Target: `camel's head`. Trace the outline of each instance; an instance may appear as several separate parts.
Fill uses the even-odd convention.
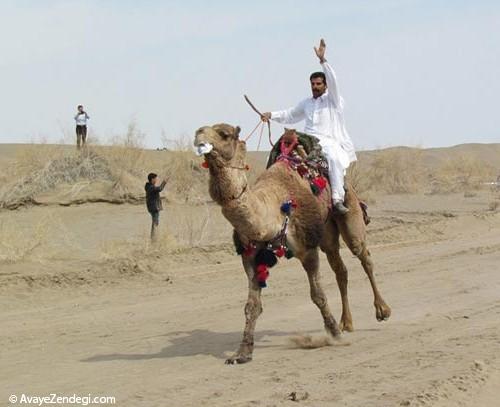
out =
[[[195,148],[198,155],[205,155],[209,159],[221,158],[227,162],[232,161],[238,151],[242,150],[240,147],[244,148],[245,142],[240,140],[239,139],[240,127],[238,126],[234,127],[228,124],[221,123],[210,126],[206,126],[199,128],[196,132],[194,143]]]

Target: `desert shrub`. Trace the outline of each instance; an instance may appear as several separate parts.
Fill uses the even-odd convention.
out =
[[[420,149],[415,148],[390,149],[377,152],[371,164],[365,170],[359,171],[353,168],[354,175],[351,175],[358,186],[361,190],[371,190],[393,194],[418,192],[423,187],[424,181],[424,168],[422,162],[422,153]]]
[[[170,216],[165,219],[168,224],[168,228],[180,246],[197,247],[207,243],[205,239],[207,236],[210,223],[210,216],[209,207],[206,203],[199,206],[194,211],[182,211],[175,213],[175,216]]]
[[[176,201],[199,203],[205,202],[208,198],[207,188],[208,176],[208,171],[201,168],[202,158],[196,157],[193,151],[192,142],[188,137],[183,137],[177,140],[170,141],[169,144],[167,159],[162,168],[162,174],[164,174],[169,178],[168,187],[168,191],[169,199]]]
[[[159,256],[177,247],[176,241],[167,228],[162,228],[159,232],[155,241],[153,243],[148,235],[145,235],[139,238],[124,240],[120,240],[106,241],[101,243],[100,254],[101,259],[107,261],[118,261],[143,259],[149,256]]]
[[[7,169],[8,179],[0,189],[0,207],[13,209],[32,202],[36,195],[48,191],[62,184],[70,184],[70,192],[72,196],[84,187],[95,181],[104,181],[110,184],[108,196],[116,198],[125,198],[142,197],[142,184],[145,177],[147,161],[142,146],[144,135],[138,128],[136,124],[132,121],[124,135],[113,137],[113,146],[89,146],[81,150],[72,149],[62,146],[36,145],[23,148],[16,158],[15,163]]]
[[[11,182],[3,186],[0,190],[0,206],[7,208],[15,208],[21,205],[31,202],[35,195],[49,190],[62,183],[71,184],[83,179],[88,180],[108,179],[111,175],[107,162],[103,157],[91,150],[86,150],[82,153],[73,150],[67,151],[55,147],[51,149],[44,148],[38,152],[33,149],[23,152],[23,156],[19,159],[11,176]]]
[[[480,159],[467,155],[460,156],[446,160],[431,176],[430,181],[431,193],[442,193],[463,192],[470,195],[473,190],[479,189],[484,181],[493,175],[493,168],[483,163]]]

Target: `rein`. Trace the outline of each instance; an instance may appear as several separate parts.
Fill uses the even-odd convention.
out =
[[[247,96],[248,95],[244,95],[244,97],[246,101],[250,106],[259,116],[262,120],[263,115],[253,104]],[[274,145],[272,141],[270,120],[267,121],[268,133],[268,139],[271,146],[274,147]],[[263,126],[262,125],[259,139],[258,150],[259,148],[263,130]],[[254,133],[258,126],[258,124],[255,128],[245,140],[245,141],[249,139],[250,136]]]

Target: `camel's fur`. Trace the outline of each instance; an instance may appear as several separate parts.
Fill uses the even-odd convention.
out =
[[[307,181],[282,163],[273,165],[259,177],[254,185],[248,186],[245,171],[246,144],[239,139],[240,128],[225,124],[201,127],[196,133],[194,145],[212,144],[213,150],[205,156],[209,165],[210,177],[209,191],[211,196],[222,208],[222,213],[234,227],[236,243],[247,245],[252,242],[261,247],[280,232],[284,217],[280,210],[282,203],[292,198],[298,203],[292,213],[287,238],[287,242],[306,271],[309,279],[311,298],[321,311],[327,332],[334,337],[339,336],[341,330],[352,331],[353,327],[347,292],[347,270],[339,254],[339,235],[343,238],[352,253],[359,258],[372,286],[377,319],[381,321],[388,318],[391,312],[378,291],[373,274],[373,263],[366,245],[366,229],[358,199],[352,188],[348,187],[344,204],[351,210],[345,216],[336,216],[329,210],[330,188],[318,197],[314,196]],[[257,318],[262,313],[261,290],[256,279],[255,266],[253,256],[242,256],[243,265],[249,281],[248,299],[245,308],[246,323],[241,344],[235,355],[228,359],[228,363],[243,363],[251,360],[254,346],[254,331]],[[339,325],[330,310],[320,282],[318,248],[325,252],[332,268],[335,272],[342,300],[342,313]]]

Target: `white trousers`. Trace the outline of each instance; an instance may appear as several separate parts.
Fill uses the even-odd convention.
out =
[[[347,153],[342,149],[338,143],[331,142],[330,140],[324,142],[320,139],[320,143],[323,152],[327,160],[329,168],[329,175],[333,201],[344,201],[345,194],[344,185],[344,178],[348,167],[350,163]]]

